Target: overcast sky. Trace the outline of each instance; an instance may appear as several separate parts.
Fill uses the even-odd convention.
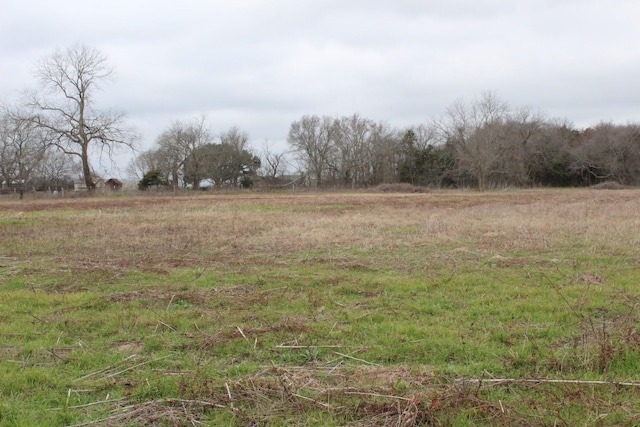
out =
[[[0,101],[13,101],[21,90],[36,84],[32,72],[36,62],[53,51],[81,43],[105,53],[116,70],[116,80],[102,89],[98,107],[123,109],[141,135],[140,149],[151,148],[159,134],[175,120],[189,120],[205,113],[215,134],[236,126],[248,133],[257,151],[266,141],[283,150],[290,124],[306,114],[337,116],[355,114],[401,127],[423,123],[429,118],[442,116],[448,106],[458,99],[470,100],[490,90],[514,107],[527,106],[586,128],[603,121],[640,122],[640,0],[293,0],[126,0],[0,0]]]

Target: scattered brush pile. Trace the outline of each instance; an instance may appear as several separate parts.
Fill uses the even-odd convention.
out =
[[[406,368],[392,369],[374,366],[351,368],[337,366],[331,367],[313,364],[299,367],[268,367],[255,374],[232,381],[184,377],[180,388],[184,398],[166,398],[134,403],[129,400],[117,401],[104,418],[79,425],[119,426],[124,425],[183,427],[206,423],[208,414],[214,411],[227,411],[233,420],[233,425],[260,426],[276,424],[283,419],[324,419],[331,424],[339,420],[340,424],[355,427],[444,425],[450,412],[471,411],[473,418],[485,420],[505,415],[499,403],[485,400],[478,396],[479,385],[459,382],[440,384],[433,376],[414,372]]]
[[[297,425],[341,425],[355,427],[375,427],[398,426],[406,427],[451,425],[454,420],[463,420],[475,425],[546,425],[560,421],[562,425],[571,425],[570,421],[562,418],[568,403],[561,399],[542,405],[536,400],[521,402],[519,397],[536,389],[539,393],[579,396],[579,409],[596,406],[609,411],[620,403],[602,401],[598,394],[586,392],[596,387],[605,395],[620,390],[630,391],[640,386],[638,382],[625,382],[562,380],[531,378],[520,379],[476,378],[444,378],[403,367],[390,368],[376,365],[354,367],[346,365],[331,366],[318,363],[312,363],[302,366],[272,366],[236,379],[206,378],[195,372],[182,372],[179,392],[182,398],[164,398],[135,402],[130,399],[97,402],[70,408],[88,410],[97,404],[112,404],[105,417],[74,426],[96,425],[109,427],[123,425],[180,427],[206,424],[212,415],[218,420],[224,419],[227,425],[257,426],[280,425],[284,420],[295,421]]]

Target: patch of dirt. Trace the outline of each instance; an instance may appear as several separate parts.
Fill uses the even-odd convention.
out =
[[[578,281],[588,285],[592,284],[596,284],[600,285],[604,284],[604,279],[602,276],[595,274],[587,272],[585,272],[578,275],[577,278]]]
[[[142,351],[144,347],[144,343],[137,341],[126,341],[114,343],[119,353],[138,353]]]

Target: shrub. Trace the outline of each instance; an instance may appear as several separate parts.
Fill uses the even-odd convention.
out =
[[[138,188],[143,191],[147,189],[152,186],[158,187],[159,186],[166,186],[167,184],[166,180],[163,179],[160,171],[156,170],[151,170],[145,174],[138,184]]]

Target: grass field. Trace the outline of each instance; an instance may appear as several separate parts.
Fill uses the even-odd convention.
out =
[[[310,193],[81,198],[56,200],[0,200],[0,426],[417,426],[518,425],[577,426],[640,425],[640,191],[531,190],[495,192],[435,192],[423,194]]]

